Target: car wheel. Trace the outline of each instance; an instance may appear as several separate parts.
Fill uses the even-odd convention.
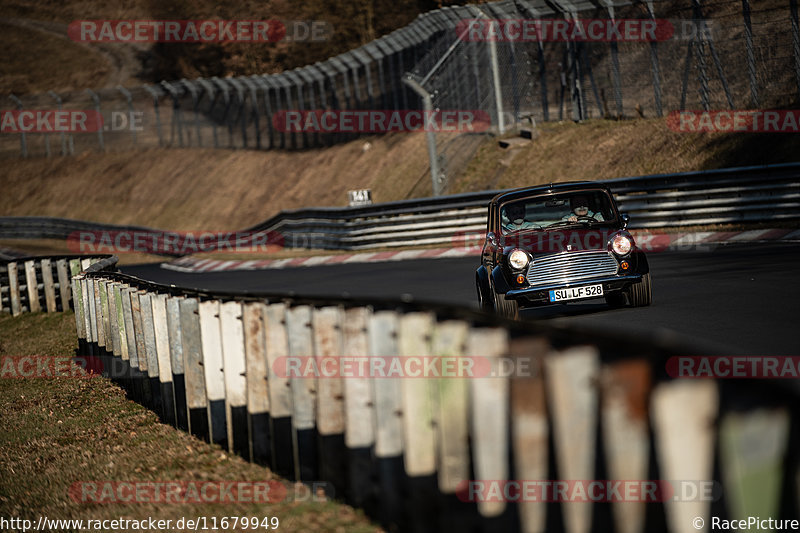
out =
[[[625,292],[616,292],[605,295],[605,299],[608,305],[613,308],[618,308],[624,306],[626,302],[625,296]]]
[[[482,290],[479,283],[476,283],[476,285],[478,296],[478,300],[479,308],[483,311],[488,312],[492,312],[494,308],[494,303],[491,301],[485,298]]]
[[[652,302],[652,290],[650,273],[648,273],[643,275],[641,281],[633,285],[630,289],[630,302],[633,307],[649,306]]]
[[[501,316],[512,319],[517,320],[519,319],[519,303],[515,300],[506,300],[504,296],[500,294],[494,293],[494,307],[495,313]]]

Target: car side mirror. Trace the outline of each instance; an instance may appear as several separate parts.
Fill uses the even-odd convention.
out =
[[[627,229],[629,222],[630,218],[628,214],[626,212],[625,214],[621,214],[621,218],[623,226],[622,225],[623,229]]]
[[[490,245],[491,246],[496,248],[498,244],[496,234],[493,232],[488,232],[486,236],[486,240]]]

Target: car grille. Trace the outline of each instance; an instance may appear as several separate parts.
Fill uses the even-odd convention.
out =
[[[529,284],[534,287],[564,284],[597,277],[615,275],[618,270],[618,263],[609,252],[576,252],[572,253],[560,253],[534,257],[534,261],[527,273],[527,279]]]

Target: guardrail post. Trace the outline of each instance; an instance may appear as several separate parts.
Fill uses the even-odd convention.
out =
[[[7,266],[8,270],[9,284],[9,295],[10,307],[12,316],[17,316],[22,312],[18,273],[18,266],[16,262],[10,262]]]
[[[700,481],[713,479],[716,419],[718,414],[719,395],[716,382],[709,380],[676,380],[656,386],[649,401],[656,455],[660,469],[661,480],[689,480]],[[704,498],[689,501],[677,501],[667,500],[664,504],[668,530],[681,530],[697,516],[709,523],[711,503]]]
[[[116,335],[119,345],[120,368],[119,377],[127,392],[130,398],[133,396],[130,361],[129,347],[127,335],[127,317],[125,311],[126,285],[121,283],[115,283],[114,288],[114,303],[116,311]],[[128,300],[128,310],[131,302]]]
[[[76,352],[76,356],[80,356],[86,353],[86,332],[83,312],[84,314],[84,309],[81,295],[83,291],[82,287],[83,277],[81,276],[71,280],[72,286],[72,290],[76,302],[80,301],[80,305],[75,305],[75,315],[76,329],[78,340],[78,346]]]
[[[160,419],[164,421],[164,406],[161,385],[159,375],[158,353],[156,343],[154,316],[152,302],[153,294],[146,292],[140,295],[140,303],[144,337],[144,346],[147,363],[147,376],[150,387],[151,401],[150,408],[157,413]]]
[[[151,299],[155,339],[156,357],[158,368],[159,388],[161,392],[162,406],[162,420],[168,425],[176,426],[175,401],[172,373],[170,347],[166,307],[167,294],[152,294]]]
[[[343,378],[337,375],[319,378],[317,390],[317,426],[319,434],[319,466],[320,479],[333,482],[336,494],[345,494],[345,481],[347,477],[346,464],[346,450],[344,437],[345,427]],[[342,345],[342,309],[337,306],[328,306],[314,309],[312,318],[313,326],[314,354],[323,361],[339,357],[343,354]]]
[[[51,260],[43,258],[41,261],[42,275],[45,297],[47,312],[49,313],[53,313],[57,311],[55,289],[52,272],[52,267]]]
[[[136,335],[132,298],[136,298],[138,303],[138,296],[135,288],[124,285],[121,292],[125,339],[127,345],[128,363],[128,375],[130,383],[130,394],[133,399],[139,402],[144,403],[144,398],[142,389],[141,376],[139,370],[139,356],[137,348]]]
[[[220,307],[220,323],[222,342],[222,351],[225,385],[225,393],[226,413],[229,451],[237,453],[247,460],[250,459],[249,450],[247,412],[246,371],[242,303],[234,301],[222,303]]]
[[[410,523],[409,531],[425,531],[438,522],[439,511],[439,495],[436,476],[436,436],[434,390],[434,385],[432,379],[402,379],[401,389],[403,417],[404,465],[409,485],[409,495],[408,508],[414,510],[409,517]],[[431,341],[435,319],[434,313],[425,312],[405,313],[400,319],[398,343],[398,354],[402,357],[431,357]]]
[[[174,397],[175,422],[177,427],[185,431],[189,429],[188,422],[186,391],[181,321],[180,304],[184,297],[168,297],[166,301],[167,329],[168,327],[170,360]]]
[[[220,303],[217,299],[199,303],[199,310],[203,357],[203,365],[207,398],[209,410],[209,427],[211,442],[220,445],[223,449],[228,449],[228,432],[226,424],[225,387],[220,324]]]
[[[376,489],[372,480],[377,476],[377,468],[372,455],[372,448],[375,441],[373,388],[373,381],[368,376],[348,378],[344,382],[345,410],[345,441],[348,457],[347,502],[354,506],[364,508],[369,515],[374,515],[378,500]],[[342,353],[354,357],[364,358],[370,355],[369,339],[367,333],[371,310],[365,307],[353,307],[345,310],[343,323],[344,333]]]
[[[156,393],[151,390],[151,382],[148,368],[149,364],[145,338],[145,326],[143,308],[144,303],[142,298],[146,291],[133,290],[130,294],[136,349],[138,367],[134,367],[134,372],[138,379],[139,385],[141,392],[141,400],[144,406],[151,406],[153,403],[153,395]]]
[[[468,440],[468,385],[466,379],[441,378],[434,380],[436,411],[437,440],[439,449],[438,462],[438,486],[443,495],[444,514],[459,530],[462,525],[465,529],[468,523],[476,518],[477,510],[475,506],[459,501],[455,493],[461,483],[470,479],[470,460]],[[462,357],[467,339],[468,325],[465,321],[449,320],[435,324],[433,335],[432,349],[434,356]]]
[[[94,330],[92,326],[93,322],[93,309],[92,311],[93,294],[92,279],[83,277],[82,282],[81,293],[83,304],[84,327],[86,335],[86,349],[82,354],[91,358],[86,361],[93,361],[93,355],[95,350],[94,343]]]
[[[403,503],[400,499],[400,488],[404,480],[403,458],[401,380],[397,378],[387,378],[380,376],[369,376],[374,384],[373,393],[375,412],[375,453],[378,463],[381,522],[386,525],[397,524],[400,530],[406,530],[406,516],[403,509]],[[398,313],[392,311],[375,311],[370,318],[368,328],[370,357],[396,357],[398,352],[397,340],[399,325]]]
[[[292,412],[292,401],[290,383],[286,372],[277,372],[279,365],[285,367],[285,361],[289,354],[288,341],[288,333],[286,325],[286,306],[283,302],[267,305],[265,328],[269,375],[270,416],[272,435],[272,446],[271,453],[273,461],[273,470],[283,476],[289,476],[294,474],[293,435],[291,416]]]
[[[121,349],[121,339],[119,334],[119,330],[116,294],[118,287],[117,281],[109,280],[106,284],[109,317],[108,318],[110,329],[110,342],[112,355],[111,359],[111,366],[107,369],[110,374],[111,379],[121,384],[123,388],[127,388],[122,370]]]
[[[649,363],[643,359],[622,362],[603,366],[601,377],[601,419],[608,478],[620,480],[647,479],[651,447],[648,428],[647,405],[652,379]],[[611,503],[615,522],[625,531],[644,531],[646,507],[644,501],[615,501]]]
[[[309,481],[317,479],[318,466],[317,459],[317,431],[315,426],[316,380],[313,375],[301,376],[290,376],[292,399],[292,420],[294,453],[295,457],[294,480],[299,481]],[[287,308],[286,313],[286,319],[288,335],[289,357],[303,360],[314,355],[311,325],[311,307],[306,304]]]
[[[181,350],[183,357],[183,365],[186,387],[186,403],[189,432],[202,440],[210,441],[209,424],[209,411],[205,383],[203,353],[199,312],[199,304],[197,298],[185,298],[180,301],[180,326]]]
[[[70,309],[70,278],[67,267],[67,260],[61,259],[56,262],[57,277],[59,288],[59,293],[62,313]]]
[[[28,301],[28,310],[31,312],[41,312],[41,307],[39,299],[38,282],[36,274],[35,262],[34,260],[30,260],[24,262]]]
[[[500,377],[500,361],[498,357],[508,352],[508,331],[500,328],[470,330],[467,337],[465,355],[471,358],[471,368],[476,370],[469,376],[470,408],[471,445],[474,469],[476,479],[487,480],[509,479],[509,444],[508,440],[510,416],[509,409],[509,377]],[[505,502],[478,502],[478,510],[482,516],[495,519],[492,529],[511,529],[511,523],[501,521],[501,516],[507,507]],[[485,368],[492,373],[487,376],[480,375],[479,368]],[[482,364],[476,364],[480,359]]]
[[[262,465],[270,465],[272,460],[271,453],[271,435],[269,419],[270,407],[269,390],[274,384],[269,381],[269,367],[267,357],[265,322],[267,310],[266,306],[262,301],[243,304],[243,313],[246,363],[246,377],[249,455],[252,461]]]
[[[550,437],[543,370],[543,358],[549,348],[547,341],[543,338],[528,338],[511,340],[509,351],[512,355],[516,364],[522,357],[530,361],[530,372],[526,375],[514,375],[510,383],[511,443],[514,459],[513,479],[549,479],[549,465]],[[546,515],[547,503],[539,499],[518,503],[521,531],[542,532],[546,531]]]
[[[548,401],[553,416],[554,442],[557,468],[561,479],[595,479],[595,467],[596,433],[598,411],[598,392],[594,384],[599,380],[599,355],[595,349],[589,346],[573,348],[557,354],[551,354],[545,361]],[[570,501],[561,503],[566,530],[585,531],[591,528],[592,503]]]

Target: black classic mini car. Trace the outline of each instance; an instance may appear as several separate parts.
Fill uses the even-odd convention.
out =
[[[647,258],[627,230],[628,216],[620,213],[608,188],[593,182],[568,182],[507,191],[496,196],[489,202],[487,233],[476,278],[480,307],[511,318],[517,318],[521,307],[570,302],[603,297],[610,306],[646,306],[652,302],[651,280]]]

